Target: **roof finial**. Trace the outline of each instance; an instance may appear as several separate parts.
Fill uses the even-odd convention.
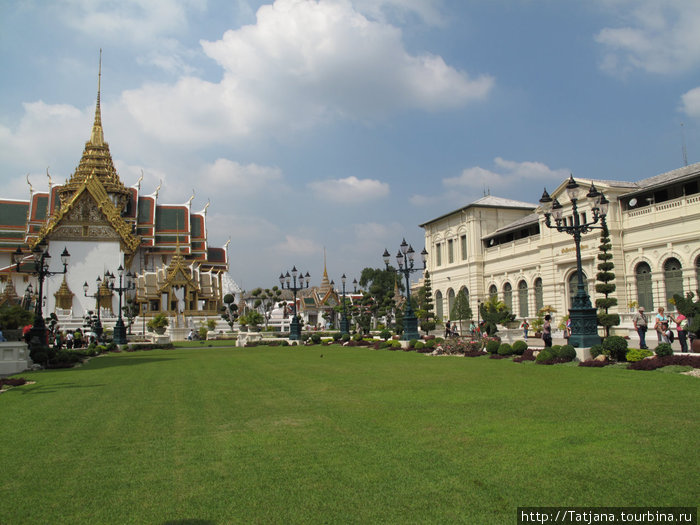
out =
[[[33,194],[33,188],[31,183],[29,179],[29,175],[27,172],[26,179],[27,183],[29,186],[30,195]]]
[[[90,142],[95,145],[104,145],[104,139],[101,121],[101,108],[100,104],[101,82],[101,65],[102,49],[100,48],[98,75],[98,83],[97,98],[94,123]]]

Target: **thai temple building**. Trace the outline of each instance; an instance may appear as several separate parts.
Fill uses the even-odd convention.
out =
[[[64,323],[77,322],[89,311],[95,311],[99,299],[103,322],[118,315],[118,295],[106,286],[104,276],[108,271],[115,275],[120,265],[134,276],[135,289],[125,293],[138,304],[140,315],[151,316],[161,312],[182,321],[190,316],[219,316],[228,269],[227,247],[213,247],[208,244],[206,221],[208,203],[201,211],[192,209],[193,194],[184,204],[166,204],[159,201],[160,186],[150,193],[142,190],[142,176],[134,186],[126,187],[117,173],[103,132],[99,83],[93,127],[76,169],[65,184],[54,184],[49,175],[49,191],[34,191],[30,183],[28,200],[0,199],[0,304],[26,304],[41,299],[45,316],[55,312]],[[37,297],[38,288],[31,252],[37,245],[46,245],[51,256],[50,271],[62,272],[63,268],[59,257],[65,249],[70,255],[66,273],[47,277],[43,284],[43,297]],[[18,248],[27,256],[18,269],[12,259]],[[98,277],[101,283],[98,296]]]

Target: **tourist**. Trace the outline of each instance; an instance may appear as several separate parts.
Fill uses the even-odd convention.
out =
[[[553,346],[552,345],[551,320],[551,317],[548,313],[544,318],[544,323],[542,329],[542,337],[544,344],[545,348]]]
[[[449,319],[445,324],[445,338],[446,338],[450,337],[451,333],[451,325]]]
[[[65,338],[66,348],[70,350],[71,349],[73,348],[74,338],[72,331],[68,330]]]
[[[663,307],[659,307],[658,312],[655,317],[655,329],[657,333],[657,338],[659,343],[665,342],[663,340],[664,333],[663,326],[664,322],[668,327],[669,318],[664,314],[665,310]]]
[[[640,343],[640,349],[647,349],[646,340],[645,340],[647,329],[647,319],[644,313],[645,311],[644,307],[640,306],[637,312],[632,319],[634,327],[639,337]]]
[[[682,313],[674,317],[672,315],[671,318],[676,324],[676,327],[678,335],[678,339],[680,344],[682,353],[687,353],[688,351],[687,336],[688,320]]]
[[[526,341],[528,338],[528,334],[529,324],[527,320],[528,319],[524,319],[520,326],[520,327],[523,331],[523,336]]]
[[[195,330],[191,329],[187,337],[188,340],[192,341],[194,338],[194,331]]]
[[[7,341],[2,332],[2,330],[0,330],[0,342],[5,342]]]

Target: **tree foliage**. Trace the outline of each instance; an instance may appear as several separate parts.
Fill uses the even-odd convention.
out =
[[[596,293],[603,294],[604,298],[596,298],[595,305],[599,311],[597,316],[598,320],[598,324],[605,328],[606,337],[608,338],[611,326],[615,326],[620,324],[620,318],[618,314],[609,314],[608,309],[618,304],[617,298],[609,296],[616,290],[616,285],[612,282],[615,278],[615,274],[611,271],[614,269],[613,256],[610,252],[612,248],[609,231],[604,221],[601,233],[599,252],[596,258],[600,261],[597,267],[599,271],[596,276],[598,283],[595,285]]]
[[[460,328],[459,333],[464,334],[463,325],[463,321],[471,319],[473,315],[466,292],[462,288],[456,296],[450,314],[451,319],[460,321]]]
[[[494,295],[489,297],[486,301],[480,304],[480,315],[484,322],[483,331],[489,336],[494,335],[497,331],[497,325],[502,324],[513,319],[514,316],[512,316],[506,304],[502,301],[498,300],[497,296]]]
[[[416,315],[420,322],[420,326],[422,330],[428,333],[435,328],[436,324],[434,309],[431,280],[429,271],[426,271],[424,277],[424,284],[418,291]]]
[[[221,308],[221,318],[225,320],[229,325],[232,330],[234,325],[234,324],[238,318],[238,305],[235,304],[235,295],[229,293],[224,296],[223,300],[223,304]]]
[[[365,296],[371,297],[371,301],[365,297],[361,300],[365,309],[369,309],[372,316],[372,322],[376,325],[378,317],[387,315],[391,316],[396,305],[393,298],[395,286],[398,285],[400,291],[404,289],[400,280],[396,281],[396,273],[391,266],[387,269],[375,269],[367,267],[362,270],[361,276],[359,282],[360,286],[367,290]]]
[[[276,305],[280,301],[282,294],[282,290],[277,286],[273,286],[273,289],[268,289],[256,288],[251,292],[251,296],[255,298],[254,307],[262,314],[266,330],[267,328],[270,317],[271,319],[272,312]]]

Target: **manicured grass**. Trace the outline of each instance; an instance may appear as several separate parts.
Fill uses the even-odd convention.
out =
[[[96,358],[82,368],[21,374],[37,383],[15,388],[0,396],[1,436],[0,523],[432,523],[515,523],[517,506],[695,506],[700,498],[700,479],[697,449],[700,379],[677,374],[525,364],[482,358],[429,357],[418,354],[337,347],[277,348],[201,348],[114,354]]]

